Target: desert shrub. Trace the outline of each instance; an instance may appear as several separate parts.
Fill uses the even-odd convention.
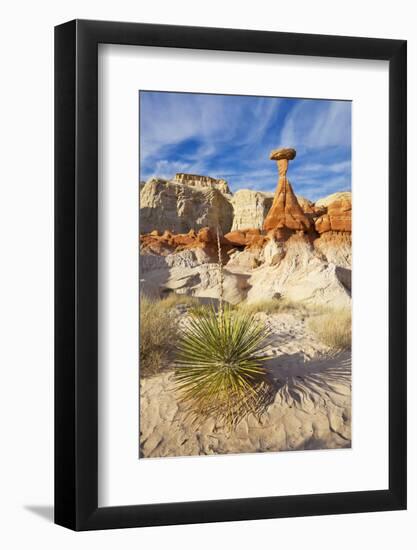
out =
[[[174,300],[170,296],[162,300],[149,298],[142,294],[140,301],[140,368],[141,376],[148,376],[157,373],[169,360],[172,355],[174,343],[178,334],[178,324],[173,307]]]
[[[250,412],[256,412],[262,400],[266,387],[266,371],[261,364],[268,358],[265,354],[266,341],[269,335],[268,329],[247,312],[237,311],[223,305],[217,312],[214,307],[205,306],[190,312],[189,320],[181,329],[175,362],[176,384],[180,400],[188,405],[188,410],[196,419],[202,416],[214,416],[233,426],[244,416]]]
[[[343,350],[351,348],[351,312],[350,308],[330,310],[328,307],[323,313],[319,313],[308,319],[308,326],[313,333],[324,343],[334,350]]]

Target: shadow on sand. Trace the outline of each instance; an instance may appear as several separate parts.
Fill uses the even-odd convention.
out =
[[[282,403],[301,407],[308,402],[316,404],[330,400],[332,394],[343,396],[350,392],[351,376],[351,352],[346,351],[320,357],[306,362],[302,353],[282,355],[267,361],[265,367],[268,373],[269,391],[269,404],[278,400]]]

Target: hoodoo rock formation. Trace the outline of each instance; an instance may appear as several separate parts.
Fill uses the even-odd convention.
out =
[[[289,148],[282,148],[271,151],[270,159],[277,161],[279,177],[275,194],[243,189],[232,195],[226,181],[206,176],[178,173],[171,181],[153,178],[140,186],[140,258],[141,291],[157,296],[162,296],[171,291],[214,300],[219,294],[217,235],[219,229],[225,284],[225,300],[235,304],[243,300],[254,302],[282,296],[295,301],[344,307],[351,303],[351,192],[336,193],[313,203],[304,197],[296,196],[287,177],[288,163],[296,157],[296,150]]]
[[[264,222],[264,229],[267,231],[285,229],[307,231],[311,228],[311,222],[305,214],[299,203],[290,183],[286,176],[288,168],[288,162],[296,157],[296,151],[291,148],[281,148],[272,151],[269,159],[277,161],[279,176],[278,183],[273,202],[270,210]]]

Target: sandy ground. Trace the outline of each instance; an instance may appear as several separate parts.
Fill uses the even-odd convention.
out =
[[[287,313],[270,315],[259,313],[271,327],[273,331],[268,350],[271,359],[265,363],[273,382],[273,393],[269,404],[260,419],[251,414],[241,421],[235,429],[228,430],[211,418],[196,426],[188,417],[183,405],[178,404],[174,390],[173,375],[169,370],[153,377],[141,380],[140,397],[140,457],[158,457],[233,453],[345,448],[351,446],[351,352],[333,353],[309,332],[302,317]]]

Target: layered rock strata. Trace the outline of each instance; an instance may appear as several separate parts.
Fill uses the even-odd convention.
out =
[[[271,208],[274,196],[272,193],[265,193],[258,191],[247,189],[243,189],[236,192],[232,198],[232,202],[234,210],[234,216],[233,220],[232,231],[250,229],[262,229],[265,218]]]
[[[154,230],[161,232],[167,230],[173,233],[186,233],[191,230],[198,230],[204,227],[219,228],[223,234],[230,231],[233,221],[233,208],[230,202],[222,192],[214,188],[200,188],[164,180],[152,178],[143,187],[140,193],[140,233],[148,233]]]
[[[227,181],[223,179],[218,179],[208,176],[199,175],[182,173],[177,173],[172,181],[172,182],[199,188],[205,188],[216,189],[225,194],[231,194]]]
[[[345,191],[343,192],[337,192],[322,198],[318,200],[314,203],[315,208],[318,209],[322,208],[326,208],[332,203],[337,200],[344,199],[351,201],[351,192]]]
[[[247,296],[248,302],[256,302],[272,298],[283,297],[298,302],[321,304],[328,304],[334,307],[341,307],[350,305],[350,282],[348,285],[350,270],[331,262],[322,251],[317,251],[313,241],[306,236],[300,235],[293,235],[287,241],[280,243],[271,239],[258,255],[258,267],[253,269],[249,282],[251,286]]]
[[[224,239],[225,243],[229,244],[236,247],[261,247],[266,243],[267,237],[261,234],[260,229],[249,229],[245,231],[233,231],[224,235]]]
[[[344,247],[337,247],[324,236],[314,240],[305,235],[293,235],[284,242],[278,242],[272,234],[265,236],[251,232],[246,234],[247,241],[243,242],[233,239],[233,233],[222,240],[225,286],[224,299],[234,304],[242,301],[257,302],[267,299],[282,297],[292,300],[343,307],[350,304],[350,266],[349,245],[347,240]],[[209,299],[216,299],[219,295],[220,278],[217,257],[216,241],[208,232],[207,239],[202,231],[202,235],[149,235],[141,237],[141,291],[151,295],[163,296],[168,290]]]
[[[327,212],[315,220],[315,228],[317,232],[321,234],[330,231],[334,231],[351,232],[352,228],[351,222],[352,210],[351,197],[345,196],[337,198],[328,204],[327,208]]]
[[[224,180],[179,173],[172,181],[152,179],[143,186],[141,193],[140,228],[141,259],[140,266],[142,291],[160,296],[172,291],[210,299],[218,299],[220,282],[218,265],[217,230],[221,233],[220,243],[224,270],[224,300],[234,303],[244,300],[254,302],[282,296],[292,300],[341,306],[350,305],[351,279],[351,194],[347,192],[330,195],[314,203],[303,197],[295,195],[287,176],[288,164],[297,155],[294,149],[285,148],[272,151],[270,158],[277,162],[279,175],[278,185],[274,196],[251,190],[240,190],[231,198],[225,191]]]

